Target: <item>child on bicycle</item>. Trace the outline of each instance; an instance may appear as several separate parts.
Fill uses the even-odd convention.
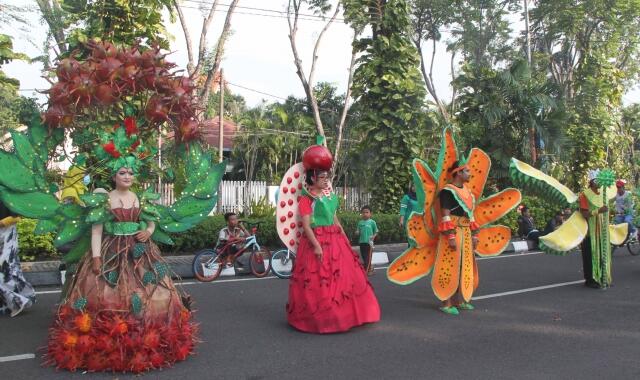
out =
[[[233,266],[233,255],[239,251],[242,247],[245,239],[249,234],[243,226],[239,222],[237,214],[230,212],[224,214],[225,221],[227,222],[227,226],[219,231],[217,246],[218,250],[228,243],[233,243],[229,249],[227,257],[227,267]]]
[[[373,268],[371,265],[371,259],[373,246],[373,242],[378,233],[377,223],[371,218],[371,209],[367,204],[361,208],[361,219],[358,223],[356,233],[359,237],[359,243],[360,253],[362,257],[364,267],[370,276],[373,272]]]

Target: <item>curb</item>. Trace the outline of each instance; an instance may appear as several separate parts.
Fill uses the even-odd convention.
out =
[[[35,286],[58,286],[62,285],[61,279],[64,275],[59,270],[60,260],[52,261],[30,262],[21,263],[22,270],[27,281]],[[372,265],[385,265],[397,257],[407,247],[407,243],[394,243],[392,244],[384,244],[376,246],[381,251],[374,251],[372,257]],[[193,278],[192,267],[193,255],[185,255],[181,256],[165,256],[164,259],[169,263],[176,278]],[[514,252],[521,252],[533,249],[532,241],[511,241],[503,253]],[[235,272],[233,268],[224,268],[220,276],[235,276]],[[351,248],[359,254],[358,246],[355,246]]]

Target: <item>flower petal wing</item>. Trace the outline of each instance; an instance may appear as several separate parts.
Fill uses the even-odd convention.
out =
[[[436,168],[437,190],[441,190],[448,181],[448,170],[458,159],[458,154],[451,128],[446,128],[443,133],[442,140],[442,144],[438,159],[438,163]]]
[[[419,248],[423,247],[426,245],[433,244],[433,240],[437,240],[437,235],[430,212],[425,214],[414,212],[410,216],[407,225],[407,231],[408,237],[412,242],[412,246]]]
[[[491,223],[499,219],[505,215],[520,203],[522,197],[519,190],[512,188],[508,188],[485,199],[479,202],[474,211],[474,219],[481,227]]]
[[[390,264],[387,270],[387,277],[390,281],[400,285],[408,285],[423,277],[427,276],[433,268],[436,255],[436,248],[437,240],[433,240],[436,244],[431,245],[420,248],[412,247],[404,252]]]
[[[496,256],[503,252],[510,242],[511,234],[510,228],[500,225],[484,227],[480,229],[477,235],[479,242],[474,252],[481,256]]]
[[[491,161],[488,155],[482,150],[478,148],[474,148],[470,151],[467,163],[470,170],[470,178],[467,185],[477,200],[480,199],[486,183],[491,166]]]

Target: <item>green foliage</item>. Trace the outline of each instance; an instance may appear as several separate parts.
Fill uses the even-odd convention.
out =
[[[406,237],[405,233],[398,223],[400,217],[396,214],[388,214],[376,213],[372,215],[372,219],[375,220],[379,230],[378,236],[376,237],[375,244],[379,244],[403,242],[406,241]],[[355,233],[358,223],[361,219],[360,213],[354,212],[344,212],[337,215],[345,231],[349,237],[352,245],[358,245],[358,237]]]
[[[199,225],[190,230],[188,234],[170,234],[175,243],[173,246],[159,245],[164,253],[192,253],[204,248],[210,248],[215,246],[220,230],[226,226],[223,215],[215,215],[209,217]],[[377,244],[400,242],[406,241],[404,231],[398,225],[398,214],[387,214],[377,213],[372,216],[381,232],[376,240]],[[261,222],[257,235],[259,244],[274,249],[282,246],[276,230],[276,221],[274,217],[258,217],[252,215],[242,219],[254,222]],[[353,244],[357,244],[357,238],[354,234],[361,214],[354,212],[344,212],[337,215]]]
[[[256,201],[251,201],[250,205],[251,215],[252,217],[259,218],[275,217],[275,212],[276,208],[269,202],[267,197],[265,196]]]
[[[63,27],[66,33],[70,51],[87,41],[91,39],[107,40],[112,42],[131,46],[141,39],[149,45],[154,42],[159,43],[163,49],[169,49],[168,33],[163,25],[162,14],[163,9],[172,10],[172,0],[138,0],[134,1],[122,0],[66,0],[61,3],[64,16]]]
[[[54,235],[50,233],[42,235],[36,235],[34,232],[37,224],[37,220],[22,218],[17,224],[19,251],[21,261],[33,261],[39,257],[44,257],[50,259],[58,258],[59,256],[53,244]]]
[[[556,212],[562,210],[557,210],[549,207],[548,203],[538,197],[524,195],[522,199],[521,205],[526,205],[529,209],[531,215],[534,221],[536,228],[542,233],[548,221],[553,218]],[[498,221],[497,224],[504,225],[511,229],[513,238],[517,237],[518,225],[517,220],[520,215],[516,208],[515,208]]]
[[[35,99],[26,98],[18,94],[18,90],[20,83],[17,79],[7,77],[0,69],[0,136],[4,136],[8,131],[16,128],[27,121],[33,113],[40,111]],[[11,37],[0,33],[0,67],[5,64],[13,60],[30,60],[27,56],[21,53],[14,52]]]
[[[529,161],[530,143],[530,133],[534,132],[537,138],[549,142],[545,151],[557,153],[564,141],[560,127],[567,121],[563,110],[554,99],[557,94],[554,84],[543,77],[534,75],[525,61],[517,60],[508,68],[501,70],[494,70],[487,67],[481,67],[469,64],[464,66],[463,73],[456,80],[456,85],[462,92],[458,100],[460,111],[457,117],[462,129],[461,136],[469,147],[478,147],[486,151],[492,158],[492,168],[490,175],[504,187],[508,182],[508,168],[511,157]]]
[[[364,37],[354,42],[354,49],[362,54],[358,60],[358,66],[353,77],[353,95],[363,112],[357,126],[364,134],[363,149],[369,152],[364,158],[370,165],[370,172],[373,183],[372,205],[376,210],[390,211],[396,208],[404,189],[410,181],[410,160],[414,157],[421,157],[425,144],[424,134],[428,130],[424,110],[425,91],[421,75],[418,70],[419,59],[416,49],[411,43],[409,10],[405,0],[391,0],[374,7],[371,1],[357,0],[344,1],[346,21],[358,32],[368,25],[372,30],[372,37]]]

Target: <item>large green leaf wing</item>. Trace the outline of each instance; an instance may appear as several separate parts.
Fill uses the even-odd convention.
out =
[[[578,195],[562,184],[556,179],[525,163],[512,157],[510,164],[510,175],[514,184],[520,188],[535,195],[540,197],[551,204],[560,207],[570,207],[577,202]]]
[[[148,212],[143,204],[143,218],[152,214],[159,215],[158,222],[158,227],[152,239],[165,243],[169,237],[166,233],[177,233],[187,231],[207,218],[217,202],[218,188],[226,167],[226,162],[214,163],[212,155],[202,151],[200,144],[191,144],[186,156],[186,165],[187,183],[180,197],[171,205],[167,207],[156,205]]]

